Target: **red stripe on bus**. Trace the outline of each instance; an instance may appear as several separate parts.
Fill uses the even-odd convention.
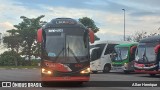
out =
[[[70,67],[64,65],[60,63],[55,63],[47,61],[44,61],[44,63],[45,65],[53,70],[54,70],[62,72],[70,72],[68,68]]]
[[[80,77],[41,77],[41,80],[44,81],[89,81],[90,77],[82,77],[78,76]]]

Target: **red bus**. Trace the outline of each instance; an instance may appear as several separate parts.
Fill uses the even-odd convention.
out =
[[[156,36],[154,36],[143,39],[140,41],[137,47],[135,62],[134,66],[135,70],[135,72],[142,73],[150,74],[150,76],[155,76],[156,74],[160,74],[160,35]]]
[[[90,75],[90,57],[89,46],[89,42],[93,43],[94,41],[94,34],[92,30],[87,28],[79,22],[73,19],[69,18],[55,18],[57,19],[53,19],[48,23],[40,29],[37,32],[37,42],[41,43],[41,77],[42,81],[78,81],[82,82],[89,81]]]

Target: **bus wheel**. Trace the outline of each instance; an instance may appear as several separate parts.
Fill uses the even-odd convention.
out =
[[[96,71],[92,71],[93,74],[96,74],[98,72]]]
[[[51,85],[49,82],[47,82],[43,81],[42,84],[43,87],[47,87]]]
[[[82,86],[83,84],[83,82],[78,82],[76,83],[78,86]]]
[[[110,72],[111,68],[111,65],[107,64],[104,66],[103,73],[107,73]]]
[[[148,74],[152,77],[153,77],[157,74]]]
[[[125,75],[126,74],[127,74],[131,73],[127,70],[124,70]]]

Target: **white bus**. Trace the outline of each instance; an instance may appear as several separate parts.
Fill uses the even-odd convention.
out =
[[[127,41],[98,41],[93,44],[90,44],[90,50],[91,54],[90,52],[91,57],[90,64],[91,71],[94,73],[97,73],[99,71],[104,71],[102,72],[106,73],[110,71],[112,66],[111,63],[112,63],[111,58],[111,54],[112,56],[114,52],[115,54],[114,46],[119,44],[126,43],[131,43]]]

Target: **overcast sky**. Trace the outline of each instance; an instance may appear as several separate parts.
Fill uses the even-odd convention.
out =
[[[96,24],[100,29],[100,30],[97,34],[98,38],[99,36],[101,40],[123,40],[123,27],[124,21],[123,23],[124,18],[123,17],[124,13],[122,9],[126,9],[126,33],[127,35],[131,35],[138,31],[154,32],[158,32],[158,28],[160,27],[160,0],[0,0],[1,1],[0,6],[0,32],[3,33],[7,30],[12,29],[14,25],[19,24],[17,23],[21,22],[20,16],[26,16],[30,18],[34,18],[39,16],[41,15],[45,15],[45,17],[41,20],[49,21],[54,18],[61,17],[68,17],[77,19],[80,18],[84,17],[88,17],[94,20]]]

